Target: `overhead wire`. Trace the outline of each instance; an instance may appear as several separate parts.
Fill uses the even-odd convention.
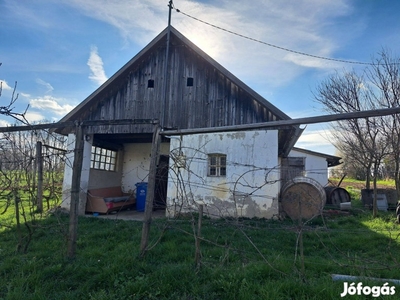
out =
[[[355,61],[340,59],[331,58],[312,54],[307,53],[300,51],[294,50],[262,41],[242,34],[226,29],[193,16],[186,13],[178,9],[173,6],[176,12],[183,14],[185,16],[202,23],[215,28],[240,37],[246,39],[275,48],[281,50],[304,56],[310,57],[323,60],[331,61],[335,62],[351,64],[366,65],[375,65],[374,63],[366,62]]]

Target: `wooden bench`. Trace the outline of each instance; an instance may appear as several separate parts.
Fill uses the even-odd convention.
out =
[[[123,193],[121,187],[117,186],[117,187],[102,188],[96,189],[92,189],[88,190],[87,195],[86,212],[93,213],[98,213],[107,214],[112,211],[118,210],[125,209],[134,205],[136,202],[136,198],[129,194]]]

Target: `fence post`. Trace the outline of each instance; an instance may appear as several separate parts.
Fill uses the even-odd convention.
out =
[[[76,137],[74,153],[73,170],[71,188],[70,216],[69,220],[69,224],[68,245],[67,254],[68,258],[74,258],[76,251],[77,230],[78,224],[78,211],[79,203],[80,185],[82,165],[83,155],[83,131],[82,126],[80,123],[76,128]]]
[[[200,267],[201,259],[200,242],[201,232],[202,223],[203,211],[203,206],[202,203],[199,207],[198,226],[196,237],[195,240],[196,244],[195,261],[196,268],[198,268]]]
[[[161,137],[160,133],[161,129],[160,125],[157,123],[154,129],[152,145],[151,154],[150,167],[148,181],[145,208],[144,218],[142,230],[142,234],[140,248],[140,255],[144,256],[148,243],[149,234],[151,221],[152,221],[152,215],[154,195],[155,189],[156,171],[159,158],[159,150],[161,141]]]
[[[42,148],[42,144],[39,140],[36,145],[36,152],[37,172],[38,179],[37,184],[37,208],[38,212],[42,212],[43,210],[43,165]]]

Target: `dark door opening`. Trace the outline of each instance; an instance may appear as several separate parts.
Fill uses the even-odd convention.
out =
[[[165,155],[161,155],[160,158],[156,171],[155,190],[153,208],[154,210],[159,209],[166,209],[167,189],[168,180],[169,160],[169,156]]]

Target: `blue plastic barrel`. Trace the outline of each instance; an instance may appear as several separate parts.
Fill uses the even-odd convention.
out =
[[[135,184],[136,188],[136,209],[137,211],[144,212],[145,210],[146,199],[147,193],[147,182],[140,182]]]

